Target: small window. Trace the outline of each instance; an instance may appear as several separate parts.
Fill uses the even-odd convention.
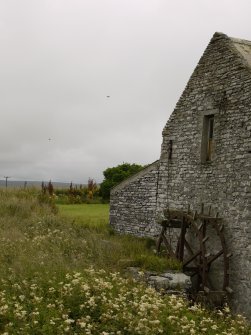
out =
[[[213,142],[214,124],[214,116],[212,115],[208,117],[208,138],[207,151],[207,155],[206,159],[207,161],[211,161],[212,158]]]
[[[214,144],[214,115],[207,115],[205,116],[204,117],[203,126],[202,145],[202,150],[201,154],[202,158],[202,162],[205,162],[212,161],[213,150]]]
[[[172,158],[173,144],[173,140],[169,140],[168,153],[168,157],[170,161]]]

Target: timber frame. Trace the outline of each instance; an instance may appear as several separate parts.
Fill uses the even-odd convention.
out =
[[[164,211],[165,219],[160,222],[162,229],[157,241],[157,251],[159,255],[163,244],[167,255],[181,261],[183,272],[193,277],[196,277],[196,291],[208,295],[219,295],[224,296],[228,293],[232,293],[233,291],[229,286],[229,258],[233,255],[227,252],[227,248],[223,231],[224,227],[222,222],[222,218],[219,217],[218,213],[214,216],[211,215],[211,207],[210,205],[206,214],[204,211],[204,204],[202,204],[200,213],[191,211],[189,206],[187,211],[171,209],[167,209]],[[221,264],[223,264],[223,276],[220,290],[215,290],[210,279],[210,269],[213,263],[221,257]],[[215,234],[218,238],[220,247],[219,250],[209,250],[208,245],[208,241],[210,241],[210,237],[207,233],[208,229],[213,230]],[[175,249],[168,239],[168,232],[178,230],[177,242]],[[194,243],[189,243],[189,236],[197,240],[196,250],[194,250]]]

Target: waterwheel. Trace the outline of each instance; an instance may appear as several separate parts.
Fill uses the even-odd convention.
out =
[[[183,272],[191,276],[193,280],[196,293],[202,293],[207,296],[225,297],[227,293],[232,293],[232,289],[229,286],[229,259],[232,255],[227,252],[227,248],[223,231],[224,229],[221,219],[218,214],[211,216],[211,207],[209,207],[207,213],[205,213],[203,204],[202,204],[200,213],[190,211],[190,208],[186,211],[166,209],[165,214],[165,219],[161,221],[162,229],[157,242],[157,252],[160,254],[164,249],[169,257],[173,257],[179,260],[182,264]]]

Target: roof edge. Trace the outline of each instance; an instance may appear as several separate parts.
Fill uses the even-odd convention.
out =
[[[251,45],[251,41],[246,40],[242,39],[235,38],[233,37],[229,37],[229,42],[230,40],[229,46],[238,58],[243,67],[250,73],[251,73],[251,66],[250,61],[248,61],[241,51],[238,49],[237,45],[244,45],[249,47],[250,49]]]
[[[117,191],[118,191],[126,186],[130,183],[141,177],[152,170],[155,166],[159,164],[159,160],[157,160],[152,163],[148,165],[144,168],[138,172],[127,178],[111,189],[111,194]]]
[[[236,38],[234,37],[230,37],[231,40],[235,43],[243,44],[247,45],[251,45],[251,41],[243,39]]]
[[[251,41],[243,39],[232,37],[229,36],[221,32],[215,32],[210,42],[209,41],[209,45],[214,43],[216,41],[222,39],[220,40],[225,40],[228,46],[231,50],[238,58],[241,64],[242,64],[250,73],[251,69],[250,65],[240,51],[236,48],[235,44],[246,45],[251,46]]]

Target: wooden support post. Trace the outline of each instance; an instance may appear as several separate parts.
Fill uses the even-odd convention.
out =
[[[175,258],[175,255],[170,244],[169,244],[165,235],[163,235],[163,241],[168,252],[171,257]]]
[[[186,225],[185,218],[183,217],[181,229],[180,239],[179,248],[179,254],[178,259],[182,262],[183,262],[184,254],[185,237],[186,231]]]

